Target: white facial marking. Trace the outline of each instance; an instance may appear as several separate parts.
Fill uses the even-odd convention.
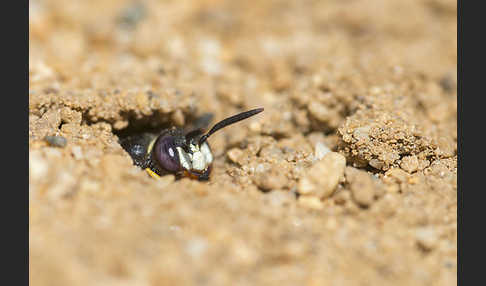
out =
[[[198,146],[193,144],[190,144],[190,148],[193,153],[196,152],[200,151]]]
[[[198,151],[199,152],[194,152],[192,158],[192,163],[193,169],[200,171],[204,171],[205,170],[207,166],[205,157],[202,153]]]
[[[204,156],[205,156],[206,162],[209,165],[213,160],[213,156],[210,149],[208,144],[205,141],[201,146],[201,151]]]
[[[191,162],[192,160],[188,154],[180,147],[176,147],[177,150],[179,155],[179,159],[181,164],[184,169],[191,170],[192,168],[192,164]]]
[[[174,157],[174,152],[172,148],[171,149],[170,147],[168,151],[170,156],[173,157]]]

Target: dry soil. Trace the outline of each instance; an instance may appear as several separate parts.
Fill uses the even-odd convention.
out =
[[[457,32],[456,1],[448,0],[245,1],[65,1],[31,0],[29,6],[29,274],[32,285],[457,285]],[[210,181],[176,180],[171,174],[156,181],[136,166],[117,141],[122,135],[189,124],[198,116],[211,111],[215,122],[240,111],[264,106],[265,112],[216,133],[208,140],[216,157]]]

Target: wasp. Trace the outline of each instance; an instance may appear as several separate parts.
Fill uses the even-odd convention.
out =
[[[215,132],[225,127],[255,115],[263,111],[263,108],[252,109],[224,119],[217,123],[205,134],[203,128],[195,128],[186,133],[184,129],[178,127],[174,127],[164,130],[157,134],[151,133],[143,133],[139,135],[131,136],[121,139],[120,143],[124,150],[128,152],[135,164],[145,170],[151,176],[155,178],[168,174],[174,174],[177,178],[186,177],[199,180],[208,180],[212,169],[212,164],[214,157],[207,140]]]

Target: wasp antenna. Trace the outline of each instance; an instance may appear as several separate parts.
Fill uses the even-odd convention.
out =
[[[263,109],[265,108],[259,108],[247,111],[235,115],[222,120],[214,125],[209,132],[202,136],[199,141],[199,146],[206,141],[208,137],[212,135],[215,132],[227,126],[255,115],[265,110]]]

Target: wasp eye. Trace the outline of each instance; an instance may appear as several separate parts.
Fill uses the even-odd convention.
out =
[[[173,136],[168,135],[166,136],[162,136],[158,138],[153,147],[153,152],[154,158],[159,165],[168,171],[173,172],[179,171],[181,168],[179,157],[174,140]]]

